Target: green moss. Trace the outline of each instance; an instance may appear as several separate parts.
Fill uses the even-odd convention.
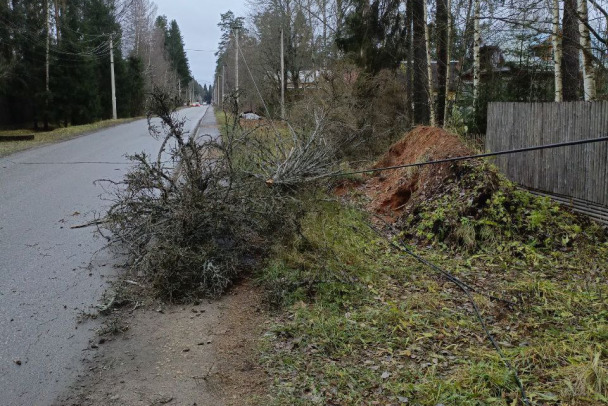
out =
[[[407,239],[413,238],[424,241],[446,244],[454,250],[473,253],[500,250],[513,252],[530,250],[534,251],[567,250],[579,243],[606,241],[606,235],[599,226],[564,209],[546,197],[539,197],[518,188],[499,174],[496,168],[486,163],[457,163],[452,168],[453,175],[437,190],[433,191],[433,198],[419,203],[410,210],[410,214],[400,221],[399,227],[403,230],[403,237]]]

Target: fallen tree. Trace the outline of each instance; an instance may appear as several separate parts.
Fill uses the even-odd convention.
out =
[[[110,182],[111,206],[103,220],[103,228],[111,232],[111,245],[127,251],[131,271],[149,280],[161,298],[172,301],[186,301],[198,296],[215,296],[220,294],[245,270],[255,264],[257,259],[264,255],[273,240],[287,238],[297,231],[304,211],[300,192],[332,167],[334,161],[331,149],[324,139],[322,117],[318,118],[315,130],[308,132],[299,132],[290,127],[281,131],[275,128],[269,136],[261,137],[255,129],[245,130],[239,125],[238,114],[227,114],[227,123],[223,136],[219,139],[206,136],[197,139],[184,133],[184,121],[175,112],[175,100],[157,88],[151,95],[148,117],[150,134],[163,142],[156,157],[141,153],[128,157],[136,164],[120,183]]]

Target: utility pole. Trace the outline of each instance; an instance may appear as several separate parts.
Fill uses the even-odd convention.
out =
[[[281,119],[285,119],[285,78],[284,55],[284,31],[281,27],[281,36],[280,53],[281,79],[280,77],[281,89]]]
[[[113,119],[116,120],[117,118],[116,97],[115,80],[114,66],[113,43],[113,33],[110,36],[110,54],[111,76],[111,82],[112,104],[112,109]]]
[[[235,41],[236,45],[235,54],[235,81],[236,85],[235,86],[237,104],[238,106],[238,101],[239,97],[238,93],[239,89],[239,60],[238,56],[239,52],[238,28],[235,28]]]
[[[226,64],[222,63],[222,75],[221,94],[221,102],[223,106],[223,102],[225,95],[225,65]]]
[[[45,98],[44,126],[44,130],[48,130],[48,109],[50,88],[49,84],[50,80],[50,25],[50,15],[49,0],[46,0],[46,57],[46,76],[45,91],[46,89]]]
[[[219,96],[220,89],[219,83],[220,84],[219,74],[216,79],[215,89],[216,97],[216,105],[219,105],[219,100],[220,94]]]

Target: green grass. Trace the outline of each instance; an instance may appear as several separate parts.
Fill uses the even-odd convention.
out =
[[[20,151],[46,144],[62,141],[117,125],[127,123],[137,119],[130,118],[129,119],[109,120],[105,120],[90,124],[60,128],[47,132],[34,132],[30,130],[20,129],[22,130],[10,130],[0,131],[0,138],[4,135],[16,135],[35,134],[35,140],[30,140],[20,141],[0,142],[0,157],[5,156]]]
[[[263,363],[272,380],[272,405],[396,405],[400,404],[437,405],[520,405],[522,401],[513,376],[485,337],[469,303],[458,288],[411,258],[400,255],[368,228],[366,214],[327,200],[317,204],[304,220],[301,236],[287,246],[277,247],[274,257],[260,275],[260,282],[266,287],[268,303],[277,310],[261,350]],[[506,249],[472,255],[456,253],[438,244],[414,248],[419,253],[481,290],[519,303],[512,309],[477,294],[475,299],[490,329],[509,360],[517,369],[532,405],[608,405],[608,285],[608,242],[582,242],[567,250],[545,251],[528,248],[525,255],[510,255]]]
[[[325,195],[313,201],[302,199],[306,214],[298,236],[277,246],[258,278],[266,293],[266,303],[276,311],[261,347],[261,360],[272,381],[270,405],[390,405],[407,404],[424,406],[451,405],[523,405],[516,379],[490,343],[463,292],[429,268],[395,250],[368,227],[368,214],[356,208],[344,206]],[[598,226],[584,222],[545,199],[536,198],[516,188],[485,166],[463,167],[459,177],[442,186],[442,193],[421,205],[414,215],[400,219],[401,239],[418,244],[412,248],[423,257],[439,265],[482,292],[518,303],[512,308],[477,293],[473,296],[490,330],[509,362],[516,368],[532,405],[608,405],[608,241]],[[217,114],[221,129],[225,115]],[[490,198],[470,199],[470,195]]]

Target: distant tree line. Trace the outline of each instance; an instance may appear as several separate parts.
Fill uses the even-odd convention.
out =
[[[285,74],[283,83],[290,103],[324,80],[329,72],[336,72],[347,63],[356,67],[357,84],[354,95],[360,102],[377,98],[386,100],[390,94],[394,95],[395,114],[390,123],[447,125],[461,127],[470,132],[485,131],[486,106],[489,101],[563,101],[605,99],[608,95],[608,0],[513,0],[509,2],[484,0],[251,0],[250,18],[244,19],[230,12],[223,14],[220,25],[224,33],[218,52],[216,80],[224,85],[226,94],[235,88],[235,40],[238,35],[242,55],[270,107],[277,105],[280,92],[280,59],[281,30],[283,34]],[[239,86],[242,103],[254,104],[258,97],[243,63]],[[386,85],[389,75],[394,89],[379,88],[379,80]]]
[[[82,124],[112,117],[110,54],[111,41],[113,53],[118,117],[133,117],[143,114],[147,92],[154,86],[160,86],[178,95],[185,101],[194,96],[199,101],[205,96],[204,91],[192,77],[180,30],[176,21],[167,21],[166,16],[156,16],[156,6],[149,0],[7,0],[0,2],[0,126],[32,126],[36,129]]]

